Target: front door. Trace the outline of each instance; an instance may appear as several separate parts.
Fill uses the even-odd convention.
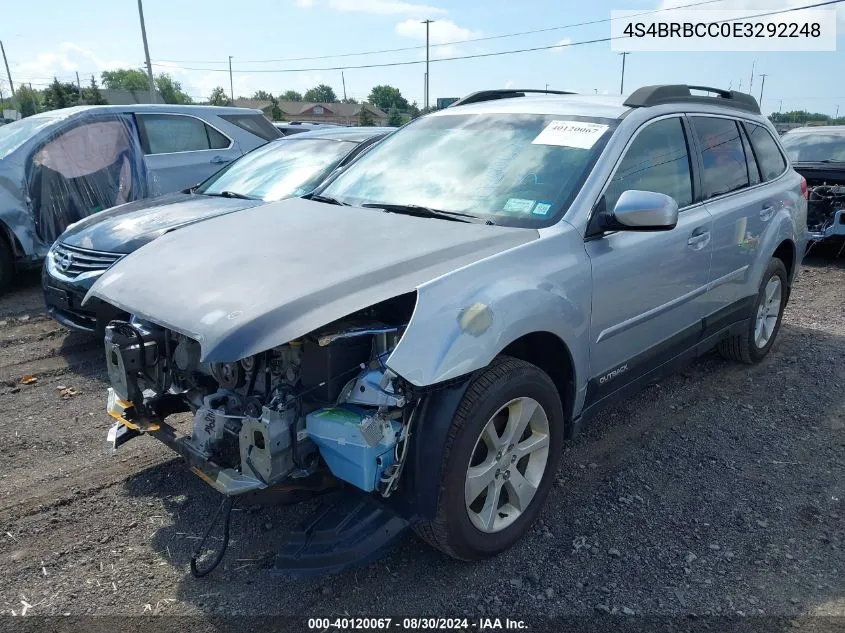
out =
[[[589,239],[585,245],[592,267],[593,301],[590,331],[591,341],[590,376],[585,404],[590,407],[631,381],[655,368],[695,342],[699,335],[712,252],[712,222],[710,214],[702,204],[694,204],[690,159],[684,125],[680,117],[669,117],[650,122],[640,128],[626,150],[599,204],[609,211],[624,190],[640,190],[664,193],[677,201],[680,210],[678,224],[673,230],[643,232],[615,231]]]

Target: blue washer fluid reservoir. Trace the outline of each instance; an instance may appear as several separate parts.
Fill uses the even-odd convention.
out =
[[[381,440],[373,446],[369,444],[362,433],[361,423],[373,415],[369,412],[350,405],[316,410],[306,415],[306,429],[309,436],[318,447],[321,454],[333,475],[367,492],[375,490],[383,473],[394,461],[394,448],[402,426],[393,420],[389,422],[392,432],[384,434]]]

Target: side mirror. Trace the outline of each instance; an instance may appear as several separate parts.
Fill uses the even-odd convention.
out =
[[[671,230],[676,226],[678,218],[678,204],[672,197],[660,193],[636,190],[627,190],[622,193],[616,203],[612,213],[605,215],[602,225],[603,230],[642,231],[660,231]]]

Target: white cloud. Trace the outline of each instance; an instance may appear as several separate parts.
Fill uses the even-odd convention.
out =
[[[303,8],[310,8],[314,5],[314,0],[295,0],[295,3],[298,7]]]
[[[27,82],[34,78],[33,83],[43,83],[50,80],[54,76],[65,77],[79,71],[89,74],[93,72],[99,81],[100,71],[124,67],[130,67],[134,65],[122,60],[107,60],[101,58],[91,51],[71,42],[63,42],[57,50],[40,53],[35,58],[14,64],[13,73],[21,77],[20,81]]]
[[[410,3],[399,0],[328,0],[328,5],[335,10],[343,12],[359,12],[383,15],[410,14],[427,15],[444,14],[446,10],[438,7],[427,5]]]
[[[459,26],[450,20],[436,20],[429,25],[429,36],[431,44],[440,44],[481,37],[481,32]],[[397,35],[424,42],[426,38],[426,25],[416,19],[408,19],[396,24],[395,31]]]
[[[730,0],[709,5],[705,5],[697,8],[703,10],[752,10],[762,12],[778,11],[806,6],[814,3],[803,0],[781,0],[775,4],[770,0]],[[835,9],[837,18],[837,25],[840,29],[845,27],[845,6],[839,4],[826,7],[818,7],[814,9]],[[690,5],[689,0],[660,0],[657,4],[657,9],[677,8],[682,5]],[[784,20],[789,17],[790,13],[782,13],[759,18],[762,21]],[[672,12],[668,12],[666,16],[671,16]]]
[[[550,50],[554,53],[560,53],[564,52],[568,49],[568,45],[573,41],[569,38],[564,38],[556,43],[557,47]]]
[[[507,89],[512,88],[514,84],[513,80],[507,80],[504,84],[504,88]]]

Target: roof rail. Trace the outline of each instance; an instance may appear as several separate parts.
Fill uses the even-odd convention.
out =
[[[623,105],[631,107],[645,107],[669,103],[696,103],[717,105],[749,111],[760,115],[760,108],[755,98],[749,94],[731,90],[726,90],[704,86],[676,85],[652,85],[642,87],[633,92],[626,100]],[[702,91],[715,94],[717,96],[693,95],[691,90]]]
[[[524,97],[526,93],[532,93],[562,95],[577,94],[572,92],[559,91],[555,90],[529,89],[495,89],[491,90],[485,90],[472,93],[452,103],[449,107],[500,99],[519,97]]]

